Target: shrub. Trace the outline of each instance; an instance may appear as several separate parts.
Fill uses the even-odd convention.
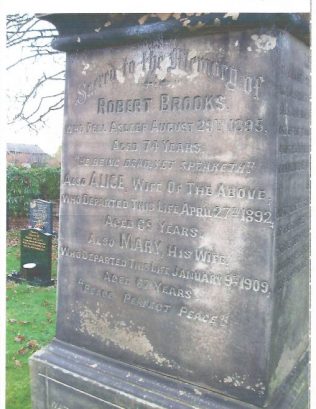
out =
[[[7,203],[10,215],[15,216],[24,216],[28,215],[30,201],[34,199],[39,198],[46,200],[55,200],[59,198],[60,180],[60,168],[26,168],[13,166],[9,165],[7,169]]]
[[[60,168],[44,167],[46,168],[38,168],[34,171],[39,180],[40,186],[39,185],[40,191],[40,198],[44,200],[55,200],[59,199],[60,191]]]

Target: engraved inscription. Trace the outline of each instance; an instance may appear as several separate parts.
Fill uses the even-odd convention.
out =
[[[96,297],[99,297],[111,300],[113,299],[113,292],[105,289],[99,288],[88,283],[81,279],[79,279],[78,282],[78,284],[83,292]]]
[[[99,133],[122,134],[137,134],[141,133],[160,134],[173,134],[189,132],[206,132],[210,134],[217,133],[231,132],[239,135],[243,133],[250,134],[268,133],[264,126],[263,118],[238,118],[218,118],[200,119],[190,122],[189,121],[167,122],[155,119],[150,122],[126,122],[110,121],[106,123],[94,122],[89,122],[79,124],[69,123],[64,127],[67,134],[79,134],[88,133],[94,134]],[[284,127],[280,126],[280,132],[285,132]]]
[[[161,192],[162,190],[162,183],[160,182],[153,182],[147,181],[139,177],[135,178],[132,178],[132,183],[133,189],[136,191],[149,192]]]
[[[153,254],[157,255],[161,255],[161,248],[162,242],[159,240],[143,239],[140,237],[136,237],[129,233],[121,232],[119,239],[119,246],[123,249],[127,249],[136,252]]]
[[[121,275],[119,276],[115,274],[105,271],[103,276],[103,280],[108,283],[113,284],[115,284],[125,286],[129,286],[130,284],[130,278],[126,276]]]
[[[255,166],[255,162],[225,162],[203,161],[182,161],[180,166],[180,170],[195,173],[217,173],[240,174],[244,174],[246,175],[252,173]]]
[[[93,171],[89,179],[88,185],[97,188],[114,189],[123,190],[124,188],[124,179],[123,175],[109,174],[98,173],[94,171]]]
[[[72,249],[66,246],[60,246],[60,252],[61,256],[69,257],[75,259],[80,259],[86,261],[90,261],[94,263],[99,263],[107,265],[116,266],[123,268],[126,268],[127,262],[125,259],[118,258],[95,253],[92,253],[85,250],[77,249]]]
[[[178,317],[183,317],[189,320],[200,322],[211,326],[220,327],[224,327],[228,325],[229,321],[229,315],[215,315],[206,311],[200,310],[196,310],[188,309],[188,308],[184,306],[183,305],[178,313]]]
[[[118,158],[109,158],[97,157],[82,155],[77,155],[76,157],[75,155],[75,160],[79,167],[80,166],[101,167],[119,167],[120,165],[120,159]]]
[[[160,221],[162,222],[158,222],[160,233],[167,235],[175,236],[188,237],[194,238],[198,236],[199,232],[198,228],[194,227],[189,227],[181,225],[175,224],[167,224],[166,221]]]
[[[35,231],[31,230],[27,235],[23,237],[22,241],[22,245],[23,247],[43,252],[47,249],[47,245],[42,239],[39,233]]]
[[[228,263],[225,256],[217,253],[212,250],[214,249],[200,248],[181,248],[174,244],[167,245],[167,257],[190,260],[189,259],[207,264],[222,264],[224,265]]]
[[[223,110],[225,107],[225,97],[222,95],[207,95],[199,96],[201,95],[191,96],[178,97],[171,96],[167,94],[161,94],[159,102],[159,111],[172,111],[170,112],[178,111],[204,111]]]
[[[148,112],[152,99],[150,98],[135,99],[119,100],[107,100],[104,98],[98,98],[97,103],[97,114],[114,113],[127,113],[144,112]]]
[[[130,293],[125,293],[123,299],[123,303],[126,304],[132,305],[132,306],[146,309],[151,310],[155,312],[159,312],[168,313],[172,307],[170,304],[160,303],[158,303],[153,300],[149,298],[137,297]]]
[[[227,356],[227,367],[232,375],[236,367],[236,356],[230,352],[234,341],[233,351],[249,351],[250,359],[243,359],[245,373],[253,374],[253,379],[264,379],[258,368],[265,365],[264,348],[257,348],[255,357],[251,346],[267,340],[266,325],[274,293],[303,261],[306,250],[299,242],[300,233],[306,234],[306,224],[296,227],[306,206],[306,196],[301,195],[296,174],[306,172],[308,148],[308,126],[300,120],[277,121],[280,110],[290,113],[284,102],[288,96],[297,97],[295,110],[304,110],[304,91],[295,85],[291,89],[279,84],[271,67],[279,57],[276,49],[254,53],[241,46],[241,34],[233,32],[222,43],[222,35],[194,37],[133,44],[128,47],[79,51],[68,61],[70,88],[64,132],[66,143],[61,198],[62,213],[65,222],[59,253],[61,270],[65,272],[60,288],[63,293],[68,284],[75,293],[71,308],[65,304],[61,312],[83,325],[76,331],[67,323],[63,337],[71,333],[81,346],[92,345],[93,351],[117,359],[122,359],[153,371],[159,371],[221,392],[224,385],[217,382],[222,366],[219,357]],[[292,190],[298,192],[296,201],[277,205],[276,194],[286,197],[275,177],[282,178],[294,175]],[[205,358],[198,369],[192,353],[192,344]],[[258,322],[255,333],[249,336],[252,318]],[[282,95],[272,103],[271,96],[281,87]],[[271,259],[272,250],[281,258],[275,264]],[[286,223],[282,215],[290,213],[292,218]],[[275,265],[280,277],[272,277]],[[82,63],[89,66],[82,75]],[[284,236],[276,243],[277,234]],[[247,388],[246,395],[255,392]],[[254,56],[258,64],[252,64]]]
[[[174,160],[158,160],[142,159],[130,158],[125,160],[122,167],[127,168],[140,169],[149,170],[169,170],[175,167],[176,161]]]
[[[194,206],[187,202],[182,203],[162,202],[163,201],[154,202],[140,201],[135,199],[127,200],[119,200],[112,198],[108,198],[100,196],[90,196],[86,194],[78,195],[62,194],[61,199],[64,204],[90,206],[117,209],[129,209],[140,212],[155,212],[165,214],[171,214],[181,216],[186,216],[216,220],[229,220],[231,219],[238,220],[244,223],[261,223],[273,227],[272,212],[267,210],[263,210],[256,208],[231,207],[227,206],[201,207]]]
[[[193,294],[192,289],[177,288],[173,286],[167,285],[160,281],[145,279],[138,277],[136,277],[135,283],[137,288],[142,290],[144,291],[148,291],[152,290],[162,294],[166,294],[173,297],[177,297],[182,298],[191,299]]]
[[[77,95],[74,103],[79,105],[87,103],[87,100],[96,95],[99,91],[109,87],[112,83],[120,83],[137,75],[137,82],[139,83],[141,78],[153,78],[141,81],[147,85],[152,85],[156,82],[163,79],[168,82],[177,82],[176,78],[179,72],[184,72],[189,76],[206,78],[206,83],[216,81],[223,83],[226,90],[231,91],[239,90],[245,95],[251,96],[255,100],[260,99],[262,89],[265,81],[263,75],[248,75],[230,64],[210,58],[207,54],[197,54],[193,51],[189,49],[176,47],[166,53],[162,50],[158,51],[153,48],[148,51],[142,52],[138,59],[133,58],[128,61],[123,57],[114,67],[112,63],[105,71],[104,66],[108,64],[102,64],[102,72],[92,73],[92,78],[87,81],[86,78],[77,88]],[[129,103],[129,109],[134,109],[133,99],[128,99]],[[116,106],[114,100],[111,100],[113,105]],[[126,106],[126,112],[135,112],[133,111],[128,111]],[[120,109],[123,109],[120,102]]]
[[[110,215],[106,215],[104,219],[104,225],[107,227],[115,228],[116,229],[127,229],[148,230],[152,230],[152,220],[150,219],[145,219],[139,218],[135,219],[126,217],[115,217]]]

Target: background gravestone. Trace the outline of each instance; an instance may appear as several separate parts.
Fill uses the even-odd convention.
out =
[[[309,228],[309,109],[310,78],[307,17],[287,15],[240,15],[236,21],[221,14],[188,15],[50,15],[44,17],[57,26],[61,36],[54,42],[55,47],[67,51],[65,116],[60,224],[57,333],[54,341],[31,359],[34,409],[74,408],[197,408],[232,409],[243,408],[306,409],[308,404]]]
[[[21,231],[21,245],[20,268],[20,274],[22,279],[34,285],[46,286],[52,284],[51,275],[52,249],[52,235],[45,233],[38,229],[25,229]],[[24,265],[34,264],[34,266],[26,266]]]
[[[45,233],[53,234],[53,215],[52,202],[45,201],[40,199],[36,199],[31,201],[30,205],[29,214],[29,224],[31,228],[36,228],[41,229]]]

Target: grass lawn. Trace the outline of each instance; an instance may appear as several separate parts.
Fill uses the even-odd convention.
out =
[[[6,317],[7,321],[6,332],[7,343],[6,348],[6,409],[31,409],[30,381],[29,377],[28,358],[38,349],[49,343],[55,334],[56,308],[56,287],[35,287],[25,284],[19,284],[7,282],[7,313]],[[20,251],[19,232],[15,231],[10,231],[7,235],[7,274],[20,269],[20,263],[19,259]],[[56,251],[57,246],[56,239],[53,240],[53,266],[52,277],[56,277]]]

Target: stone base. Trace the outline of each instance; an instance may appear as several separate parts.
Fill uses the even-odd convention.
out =
[[[9,281],[13,281],[17,283],[24,283],[28,284],[32,286],[46,287],[50,286],[54,286],[57,282],[53,279],[41,278],[38,277],[32,280],[29,280],[24,277],[21,273],[17,272],[13,272],[7,276],[7,280]]]
[[[250,409],[259,409],[259,407],[232,399],[223,396],[192,385],[139,368],[106,358],[88,351],[60,341],[54,340],[50,345],[34,354],[30,359],[33,409],[106,409],[110,408],[133,409]],[[279,392],[267,408],[272,409],[308,409],[308,359],[306,355],[298,364],[286,383],[282,385]]]

